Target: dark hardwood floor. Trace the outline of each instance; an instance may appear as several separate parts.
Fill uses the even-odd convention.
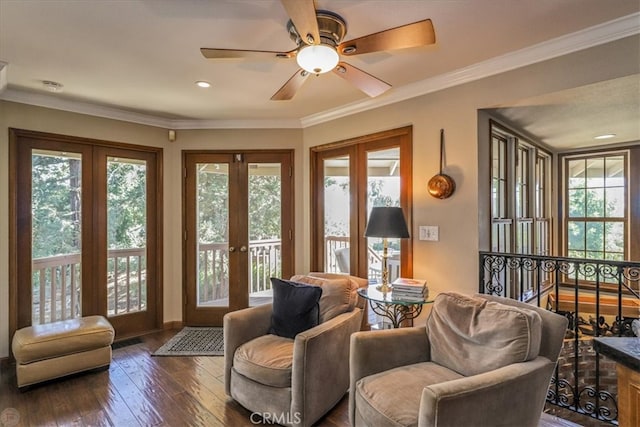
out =
[[[164,331],[142,337],[137,343],[116,348],[113,352],[113,362],[108,370],[79,375],[33,387],[25,392],[17,391],[14,365],[6,365],[0,369],[0,425],[43,426],[252,426],[251,413],[226,396],[223,381],[223,357],[153,357],[149,355],[172,337],[176,331]],[[349,426],[348,415],[348,402],[346,397],[317,424],[323,426]],[[539,426],[552,427],[568,427],[577,425],[545,413]],[[19,424],[9,423],[18,417]]]

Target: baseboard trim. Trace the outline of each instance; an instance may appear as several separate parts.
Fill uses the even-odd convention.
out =
[[[13,359],[9,357],[2,357],[4,358],[0,358],[0,369],[8,369],[13,362]]]
[[[183,325],[183,322],[181,321],[171,321],[169,322],[165,322],[163,325],[163,330],[169,330],[182,329]]]

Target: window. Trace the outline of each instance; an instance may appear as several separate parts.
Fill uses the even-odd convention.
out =
[[[550,193],[550,167],[551,155],[535,145],[503,127],[491,121],[491,138],[492,142],[491,157],[491,219],[491,247],[493,252],[512,252],[524,254],[549,255],[551,246]]]
[[[627,164],[627,154],[623,151],[589,156],[565,157],[565,197],[567,208],[565,216],[564,254],[570,257],[621,261],[627,259],[627,243],[625,238],[628,221],[627,186],[628,179]]]

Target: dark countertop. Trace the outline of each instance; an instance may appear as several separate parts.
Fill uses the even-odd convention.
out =
[[[594,346],[597,351],[610,358],[616,362],[636,371],[640,372],[640,337],[598,337],[594,339]]]

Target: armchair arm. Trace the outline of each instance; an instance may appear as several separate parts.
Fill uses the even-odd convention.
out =
[[[471,424],[481,426],[537,426],[542,412],[550,379],[556,364],[543,357],[538,357],[532,361],[513,364],[485,373],[424,387],[422,394],[418,423],[419,427],[436,426],[455,426]]]
[[[430,348],[424,325],[423,327],[402,328],[378,331],[367,331],[354,333],[351,338],[350,374],[349,416],[351,425],[355,425],[355,391],[356,384],[359,380],[370,375],[401,366],[428,361],[430,360]]]
[[[230,383],[231,369],[233,365],[233,358],[237,348],[247,342],[260,336],[266,335],[269,329],[272,310],[272,304],[266,304],[232,312],[226,314],[223,319],[223,326],[225,377],[225,392],[230,396]]]
[[[356,308],[350,312],[341,314],[315,327],[296,335],[294,342],[292,374],[292,395],[291,413],[301,415],[300,425],[304,426],[311,425],[339,401],[348,389],[349,381],[349,340],[352,333],[360,329],[362,309]]]

